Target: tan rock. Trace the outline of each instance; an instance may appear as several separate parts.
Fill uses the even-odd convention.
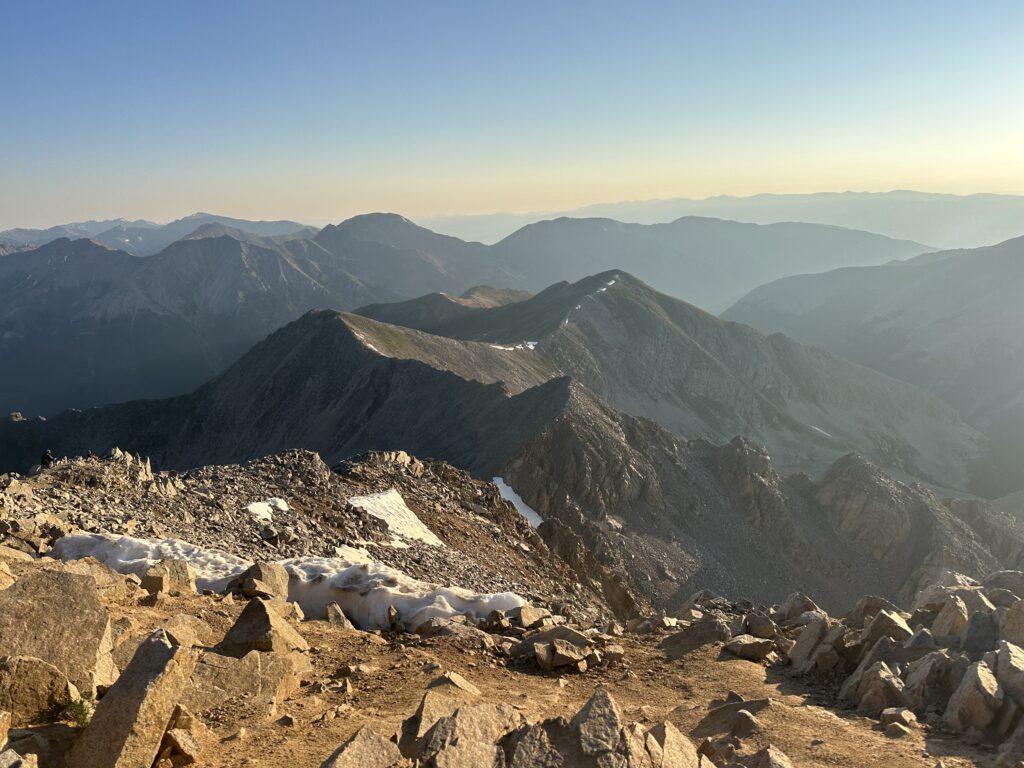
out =
[[[1024,646],[1024,599],[1014,604],[1008,608],[1001,628],[1000,637],[1009,642],[1019,646]]]
[[[12,714],[8,711],[0,710],[0,750],[2,750],[7,742],[9,733],[12,723]]]
[[[962,598],[956,595],[951,595],[933,622],[931,629],[933,636],[939,637],[958,636],[967,625],[969,618],[968,609]]]
[[[0,752],[0,768],[38,768],[38,759],[36,754],[19,755],[14,749],[7,749]]]
[[[664,639],[659,646],[670,660],[677,659],[699,647],[713,643],[727,641],[731,636],[731,631],[728,623],[720,616],[713,613],[708,613],[692,625]]]
[[[227,591],[239,593],[248,598],[260,597],[287,600],[289,587],[289,575],[285,568],[277,563],[260,561],[255,563],[244,572],[230,581],[227,586]]]
[[[107,611],[100,601],[95,582],[91,577],[47,570],[40,570],[20,578],[15,584],[0,592],[0,655],[36,657],[55,666],[86,696],[95,696],[97,686],[111,685],[117,677],[117,670],[111,657],[112,645],[110,619]]]
[[[0,590],[5,589],[13,584],[16,579],[8,564],[4,561],[0,559]]]
[[[997,681],[1007,694],[1019,705],[1024,706],[1024,648],[1001,639],[996,657],[996,667],[995,672]]]
[[[763,661],[774,649],[774,640],[770,639],[757,638],[751,635],[739,635],[728,641],[725,646],[726,650],[742,659],[753,661]]]
[[[970,666],[948,702],[944,715],[944,719],[949,727],[958,731],[964,731],[970,728],[984,729],[994,720],[1002,704],[1004,693],[991,669],[984,661],[979,661]]]
[[[187,686],[196,662],[192,649],[174,644],[165,632],[157,630],[141,647],[118,680],[98,703],[91,722],[75,742],[64,759],[67,768],[141,768],[152,765],[158,754],[165,731],[181,695]]]
[[[188,562],[180,559],[168,559],[154,565],[149,568],[142,579],[142,588],[151,594],[160,593],[172,595],[196,594],[195,572]]]
[[[255,598],[248,603],[237,621],[231,628],[217,647],[217,651],[222,654],[239,658],[254,650],[258,651],[285,654],[295,651],[308,651],[308,644],[288,622],[268,602]]]
[[[62,672],[52,665],[38,658],[23,656],[0,657],[0,710],[6,710],[9,714],[10,724],[16,727],[25,727],[30,725],[54,722],[60,719],[62,710],[66,704],[79,699],[79,693]]]
[[[390,768],[402,762],[402,754],[394,743],[383,738],[368,726],[363,726],[327,761],[323,764],[322,768]]]
[[[667,721],[654,725],[647,733],[646,740],[646,749],[653,768],[698,768],[700,759],[696,749],[692,742],[673,725]]]
[[[306,653],[296,652],[282,655],[252,651],[241,658],[235,658],[211,652],[201,654],[193,673],[191,683],[181,697],[181,704],[195,711],[202,711],[236,697],[243,696],[259,702],[267,702],[279,705],[299,688],[304,677],[309,675],[311,666]]]

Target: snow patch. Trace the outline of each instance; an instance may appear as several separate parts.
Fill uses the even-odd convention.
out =
[[[460,614],[469,614],[476,619],[483,619],[493,610],[508,611],[527,602],[515,593],[478,593],[457,587],[444,587],[414,579],[402,572],[373,561],[366,562],[363,550],[352,550],[359,562],[341,558],[305,557],[277,561],[289,572],[289,600],[299,604],[308,618],[324,618],[327,604],[336,602],[356,625],[363,629],[387,628],[388,609],[393,606],[408,629],[413,630],[432,618],[445,618]],[[203,549],[175,539],[151,540],[101,534],[76,534],[62,537],[50,552],[51,556],[65,561],[92,557],[121,573],[141,575],[162,559],[184,559],[194,568],[198,588],[223,591],[230,579],[247,569],[251,562],[220,551]]]
[[[524,501],[519,494],[508,485],[502,477],[493,477],[492,481],[497,487],[502,498],[512,503],[516,509],[534,528],[539,527],[544,519]]]
[[[273,522],[273,512],[278,511],[285,512],[289,511],[289,505],[285,500],[277,497],[273,497],[261,502],[254,502],[245,507],[255,521],[268,524]]]
[[[535,341],[526,341],[513,345],[507,345],[489,344],[492,348],[504,351],[529,350],[534,350],[537,346],[539,342]]]
[[[385,492],[368,495],[351,497],[349,503],[364,510],[371,515],[386,522],[391,532],[407,539],[417,540],[432,546],[443,547],[444,543],[429,529],[407,505],[397,490],[393,488]]]
[[[59,538],[49,554],[56,559],[73,560],[91,557],[120,573],[143,576],[152,565],[166,559],[176,559],[188,561],[196,572],[196,583],[198,590],[207,589],[217,592],[223,591],[230,579],[247,569],[252,564],[244,559],[216,550],[206,550],[177,539],[137,539],[132,537],[100,534],[74,534]]]

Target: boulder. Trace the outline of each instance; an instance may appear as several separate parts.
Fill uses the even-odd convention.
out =
[[[767,615],[759,612],[745,614],[744,620],[744,625],[746,633],[758,638],[773,639],[778,635],[778,628],[774,621]]]
[[[812,612],[824,614],[814,601],[802,593],[796,592],[789,595],[787,599],[779,609],[775,615],[775,619],[778,623],[783,624],[793,620],[805,613]]]
[[[775,645],[774,640],[758,638],[751,635],[739,635],[726,642],[725,649],[740,658],[752,661],[763,661],[774,649]]]
[[[952,692],[952,688],[950,679],[954,664],[948,651],[944,650],[930,653],[917,661],[911,662],[907,669],[904,693],[912,709],[920,714],[931,708],[944,708]]]
[[[49,570],[39,570],[22,577],[13,585],[0,592],[0,655],[35,657],[53,665],[84,695],[94,698],[97,687],[111,685],[118,675],[111,654],[113,648],[109,615],[99,598],[95,581],[88,576]]]
[[[179,559],[167,559],[155,564],[148,569],[142,579],[141,587],[151,594],[161,593],[171,595],[196,594],[195,571],[187,561]]]
[[[991,613],[979,611],[972,614],[960,637],[960,648],[973,660],[978,660],[985,654],[995,649],[999,639],[999,627],[995,616]]]
[[[256,651],[282,654],[308,650],[308,643],[271,604],[258,598],[254,598],[246,605],[238,619],[215,649],[221,654],[241,658],[251,651]]]
[[[860,629],[868,625],[873,617],[877,615],[882,609],[894,613],[899,613],[899,608],[883,597],[877,596],[865,596],[860,599],[852,611],[844,617],[844,622],[849,628]]]
[[[258,561],[228,583],[226,591],[243,595],[248,598],[263,598],[270,599],[287,600],[289,591],[289,575],[285,568],[277,563]]]
[[[551,616],[550,611],[530,605],[522,605],[524,606],[514,608],[506,612],[506,617],[515,625],[525,629],[531,629],[541,627],[546,619]]]
[[[668,722],[662,722],[653,726],[646,734],[646,751],[654,768],[699,768],[700,758],[693,743],[673,725]]]
[[[903,692],[904,686],[902,680],[883,662],[878,662],[863,673],[855,690],[850,693],[850,700],[857,705],[859,711],[871,717],[878,717],[883,710],[893,707],[906,707],[908,702]]]
[[[91,721],[67,753],[64,764],[78,768],[139,768],[152,765],[156,758],[166,729],[195,666],[196,658],[191,648],[175,644],[165,632],[158,630],[140,647],[132,661],[97,705]]]
[[[616,703],[607,691],[602,687],[596,689],[592,696],[571,721],[571,725],[578,738],[579,745],[585,754],[594,756],[615,751],[620,741],[620,732],[623,725],[621,712]]]
[[[426,735],[422,753],[422,762],[440,768],[444,766],[479,765],[485,768],[498,763],[500,751],[496,745],[506,734],[523,726],[525,722],[521,714],[508,704],[464,704],[453,713],[438,720]]]
[[[983,731],[995,718],[1002,704],[1004,693],[990,667],[982,660],[971,665],[949,700],[943,717],[948,726],[954,730],[963,731],[973,727]]]
[[[59,721],[64,706],[79,699],[79,692],[63,673],[54,666],[40,659],[26,656],[0,657],[0,710],[5,710],[8,714],[10,725],[18,727]]]
[[[954,636],[959,636],[968,624],[969,616],[968,609],[962,598],[956,595],[951,595],[932,623],[931,631],[933,636],[939,637]]]
[[[995,675],[997,681],[1004,691],[1008,695],[1019,705],[1024,707],[1024,648],[1002,640],[996,655]]]
[[[12,724],[12,717],[9,711],[0,710],[0,750],[2,750],[6,744],[8,739],[8,735]]]
[[[913,632],[907,623],[899,614],[883,609],[878,612],[865,629],[862,640],[865,647],[870,648],[882,637],[888,637],[898,642],[904,642],[912,636]]]
[[[720,615],[713,613],[708,613],[692,625],[664,639],[659,646],[669,659],[676,659],[702,646],[730,639],[731,633],[728,622]]]
[[[222,703],[230,699],[243,696],[259,702],[279,704],[295,692],[312,670],[307,654],[299,652],[284,654],[263,653],[252,651],[240,658],[236,658],[211,652],[203,653],[197,662],[190,685],[182,695],[181,703],[194,711],[201,711]]]
[[[368,726],[363,726],[330,758],[320,768],[390,768],[402,762],[403,758],[398,746],[379,735]]]
[[[1009,642],[1017,645],[1024,646],[1024,599],[1014,604],[1007,609],[999,637]]]
[[[824,637],[829,628],[828,618],[819,617],[809,623],[801,629],[795,644],[790,650],[788,656],[791,664],[795,670],[801,673],[805,672],[812,656]]]
[[[917,721],[916,715],[907,707],[896,707],[883,710],[880,714],[879,719],[880,724],[885,726],[891,723],[898,723],[908,728],[912,727]]]

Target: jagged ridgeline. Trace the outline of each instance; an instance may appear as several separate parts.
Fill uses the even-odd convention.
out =
[[[549,289],[528,300],[491,306],[436,296],[403,305],[365,308],[361,315],[316,311],[272,334],[223,373],[189,395],[64,413],[48,420],[7,421],[0,432],[3,467],[18,468],[48,447],[62,454],[102,453],[117,445],[150,457],[158,467],[180,469],[256,458],[297,446],[316,451],[330,464],[367,450],[401,450],[446,461],[482,479],[502,476],[548,524],[542,531],[550,548],[572,565],[600,574],[608,602],[676,607],[701,586],[769,602],[795,589],[809,590],[830,609],[868,593],[904,600],[947,566],[975,575],[1019,564],[1020,525],[1009,515],[978,504],[948,502],[926,487],[895,479],[918,478],[956,487],[965,476],[963,460],[977,453],[976,434],[945,404],[916,388],[793,342],[721,320],[655,291],[624,272],[615,271]],[[766,449],[735,434],[750,434],[770,447]]]

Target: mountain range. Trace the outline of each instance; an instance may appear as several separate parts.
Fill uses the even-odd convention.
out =
[[[1024,196],[999,194],[952,195],[898,190],[882,193],[856,192],[800,194],[762,194],[745,197],[723,195],[702,199],[679,198],[643,200],[591,205],[569,210],[519,214],[505,213],[458,216],[431,216],[418,218],[419,222],[436,230],[471,240],[495,243],[520,228],[538,221],[563,216],[578,218],[601,217],[644,224],[668,222],[686,216],[713,217],[762,224],[785,222],[807,222],[866,230],[899,239],[908,239],[943,248],[979,247],[997,243],[1022,234],[1021,222],[1024,218]]]
[[[980,453],[980,437],[957,417],[954,409],[920,389],[798,343],[782,335],[765,336],[744,325],[721,320],[689,304],[656,291],[625,272],[614,270],[571,283],[559,283],[527,300],[490,308],[473,308],[438,293],[407,302],[363,307],[356,312],[390,324],[410,327],[446,337],[486,342],[522,362],[547,361],[559,374],[572,377],[619,410],[653,420],[679,436],[723,442],[740,433],[766,445],[781,471],[820,471],[844,453],[856,450],[890,469],[952,488],[967,485],[966,469]]]
[[[933,391],[958,409],[965,420],[987,433],[992,443],[992,455],[979,469],[975,489],[990,496],[1001,496],[1024,486],[1024,315],[1024,238],[1017,238],[991,247],[933,253],[900,263],[784,278],[752,291],[722,316],[771,332],[781,332]]]
[[[504,477],[546,521],[541,531],[550,547],[571,563],[589,557],[628,580],[603,585],[610,603],[633,594],[661,606],[679,606],[695,588],[712,587],[766,600],[802,585],[828,604],[843,604],[862,592],[907,596],[946,566],[981,572],[1001,562],[995,544],[1019,540],[1012,518],[978,503],[963,513],[919,486],[896,482],[869,461],[850,455],[838,458],[817,480],[800,473],[782,478],[764,449],[740,437],[721,445],[702,439],[686,440],[649,419],[622,412],[559,366],[563,347],[583,352],[589,330],[612,330],[610,315],[629,323],[631,312],[675,313],[674,328],[696,309],[676,307],[624,273],[575,286],[577,296],[597,287],[568,320],[551,311],[536,344],[513,344],[495,329],[518,328],[512,320],[484,322],[488,342],[430,334],[352,314],[315,311],[271,334],[221,374],[188,395],[62,413],[50,419],[10,419],[0,424],[0,470],[21,469],[46,446],[61,454],[101,453],[117,445],[150,456],[159,467],[178,469],[243,460],[292,447],[312,448],[331,463],[368,450],[398,450],[444,459],[482,478]],[[720,321],[700,316],[691,319],[694,335],[703,323]],[[552,307],[565,305],[543,293],[535,299]],[[517,303],[494,309],[467,308],[495,315]],[[554,286],[554,294],[570,293],[573,286]]]
[[[803,270],[853,263],[877,263],[920,253],[921,246],[836,228],[805,225],[766,227],[690,218],[670,225],[636,227],[603,220],[545,222],[528,228],[493,248],[434,233],[392,213],[355,217],[312,234],[308,229],[289,231],[294,222],[266,224],[277,235],[251,232],[257,223],[243,222],[243,230],[221,217],[192,216],[159,230],[158,237],[166,238],[170,227],[182,236],[155,255],[143,258],[87,240],[58,239],[38,248],[10,253],[0,261],[0,348],[16,375],[0,377],[0,410],[44,414],[142,397],[161,397],[188,391],[223,369],[270,332],[312,309],[350,310],[364,304],[412,298],[433,291],[457,296],[480,284],[534,292],[562,279],[577,279],[628,260],[641,278],[652,274],[664,291],[721,305],[764,280]]]

